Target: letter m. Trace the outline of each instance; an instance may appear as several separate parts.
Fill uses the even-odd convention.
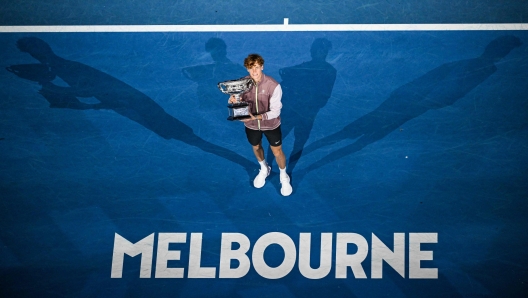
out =
[[[154,233],[134,244],[116,233],[115,232],[114,247],[112,261],[112,265],[111,278],[122,278],[123,265],[124,261],[124,254],[134,257],[142,253],[140,274],[140,278],[151,278],[153,253]]]

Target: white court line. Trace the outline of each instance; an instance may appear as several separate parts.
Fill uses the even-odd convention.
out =
[[[476,24],[289,24],[289,20],[285,17],[284,24],[276,25],[86,25],[78,26],[74,25],[70,26],[0,26],[0,33],[48,33],[85,32],[298,32],[303,31],[307,32],[324,31],[467,31],[528,30],[528,23],[510,23]]]

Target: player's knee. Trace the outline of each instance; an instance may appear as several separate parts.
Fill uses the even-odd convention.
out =
[[[271,147],[272,149],[272,153],[273,153],[275,157],[280,157],[284,155],[284,154],[282,150],[281,146],[276,146],[278,147]]]

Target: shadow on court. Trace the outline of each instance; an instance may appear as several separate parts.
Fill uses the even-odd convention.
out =
[[[174,139],[240,165],[246,170],[249,176],[253,176],[254,164],[244,157],[230,150],[206,141],[195,134],[192,128],[169,114],[151,98],[127,84],[103,72],[84,64],[57,56],[46,42],[38,38],[30,37],[17,40],[17,47],[23,52],[27,52],[41,63],[35,64],[13,65],[6,69],[22,78],[37,82],[43,87],[39,92],[49,103],[51,108],[60,108],[78,110],[111,110],[127,118],[136,122],[165,139]],[[68,87],[58,86],[51,82],[56,76],[60,77],[63,81],[67,83]],[[84,103],[78,99],[92,97],[98,100],[98,103]]]
[[[321,167],[359,151],[371,144],[382,139],[408,121],[417,117],[430,110],[440,109],[453,104],[491,76],[498,68],[494,65],[503,58],[512,50],[521,45],[520,39],[513,36],[502,36],[490,42],[481,56],[476,58],[457,61],[444,64],[428,72],[424,75],[400,87],[392,92],[389,98],[382,103],[378,108],[347,125],[341,130],[313,142],[304,149],[303,154],[306,155],[324,147],[332,145],[344,140],[354,140],[354,142],[332,152],[295,174],[296,182],[300,181],[304,175]]]

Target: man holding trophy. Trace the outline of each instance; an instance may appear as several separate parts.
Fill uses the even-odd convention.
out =
[[[266,162],[262,145],[262,135],[265,135],[271,147],[280,171],[281,193],[284,196],[289,196],[292,192],[292,187],[290,183],[290,178],[286,172],[286,158],[282,148],[281,119],[280,119],[282,91],[280,84],[271,77],[267,76],[263,73],[264,65],[264,60],[259,54],[250,54],[244,61],[244,65],[249,72],[249,76],[233,82],[246,82],[250,77],[253,81],[245,87],[243,92],[230,93],[223,90],[219,83],[220,90],[231,95],[228,101],[231,110],[243,106],[247,112],[245,116],[233,117],[227,118],[230,120],[239,120],[244,122],[247,139],[252,146],[255,155],[261,167],[259,173],[253,181],[254,187],[261,188],[265,185],[265,180],[270,175],[271,168]],[[240,112],[229,113],[232,114],[240,114]]]

